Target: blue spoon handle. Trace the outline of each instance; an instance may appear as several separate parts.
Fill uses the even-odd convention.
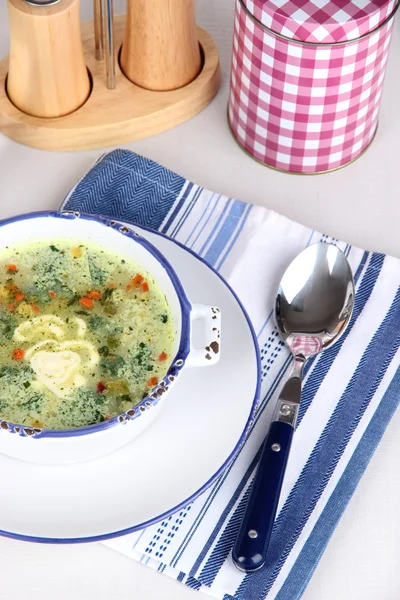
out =
[[[286,422],[276,421],[271,424],[262,452],[259,464],[251,490],[244,517],[233,549],[232,556],[235,565],[241,570],[248,572],[256,571],[264,565],[268,548],[272,529],[276,514],[280,494],[294,430],[292,426]]]

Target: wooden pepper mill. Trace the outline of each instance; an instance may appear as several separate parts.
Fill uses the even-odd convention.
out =
[[[177,89],[186,85],[196,78],[201,69],[201,56],[196,29],[194,0],[127,0],[127,19],[124,39],[121,55],[121,67],[126,77],[136,84],[146,89],[160,91]]]
[[[61,117],[74,111],[84,104],[90,93],[91,84],[85,63],[81,38],[80,19],[80,0],[28,0],[7,0],[8,4],[10,31],[10,51],[7,84],[8,96],[15,106],[25,113],[37,117]]]

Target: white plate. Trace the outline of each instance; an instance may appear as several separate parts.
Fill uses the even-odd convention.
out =
[[[134,227],[164,253],[177,272],[191,301],[219,306],[222,314],[221,360],[214,367],[185,370],[165,400],[166,405],[152,425],[139,437],[123,448],[99,460],[68,466],[45,466],[21,462],[0,454],[0,533],[17,539],[57,543],[80,542],[111,538],[140,529],[172,513],[195,498],[210,485],[239,451],[254,413],[258,398],[260,376],[258,347],[247,315],[232,291],[220,276],[188,250],[159,234]]]

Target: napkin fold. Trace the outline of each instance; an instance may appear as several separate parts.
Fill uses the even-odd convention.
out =
[[[125,150],[117,150],[103,156],[67,197],[63,208],[102,215],[156,229],[192,249],[223,275],[240,297],[250,316],[260,345],[262,361],[262,388],[259,409],[246,444],[225,473],[205,492],[189,505],[155,525],[105,544],[191,587],[223,600],[295,600],[300,598],[337,524],[400,400],[400,261],[382,254],[364,251],[295,223],[271,211],[205,190],[148,159]],[[356,282],[356,299],[353,317],[343,337],[332,347],[307,364],[300,413],[265,568],[250,575],[239,572],[231,563],[230,553],[244,509],[262,445],[277,397],[290,368],[291,359],[278,335],[272,315],[273,299],[277,284],[287,264],[305,247],[321,240],[338,245],[348,257]]]

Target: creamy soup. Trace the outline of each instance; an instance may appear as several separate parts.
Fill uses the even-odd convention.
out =
[[[80,427],[99,423],[128,410],[144,398],[153,386],[163,378],[172,358],[175,334],[173,319],[166,299],[151,275],[129,260],[115,255],[99,246],[70,240],[52,240],[2,249],[0,255],[0,418],[16,423],[40,428],[59,429]]]

